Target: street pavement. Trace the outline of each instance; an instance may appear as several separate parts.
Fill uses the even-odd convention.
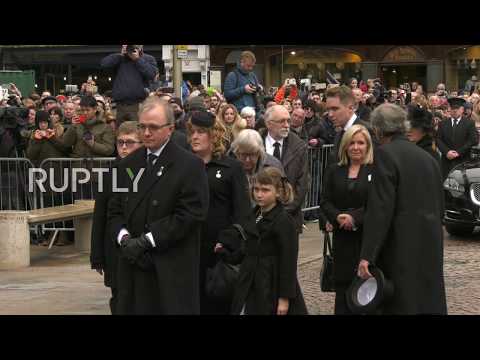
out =
[[[73,246],[57,247],[49,250],[45,247],[31,246],[32,267],[11,271],[0,271],[0,315],[109,315],[108,299],[110,294],[108,289],[104,287],[102,277],[89,267],[89,254],[76,252]],[[447,291],[447,299],[449,314],[480,314],[480,233],[468,238],[451,237],[445,232],[445,279]],[[323,240],[316,223],[307,223],[308,228],[301,237],[298,266],[298,276],[310,314],[315,315],[333,315],[334,294],[320,292],[319,275],[322,257]]]

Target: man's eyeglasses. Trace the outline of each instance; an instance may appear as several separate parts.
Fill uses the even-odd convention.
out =
[[[136,144],[140,144],[143,142],[130,140],[123,141],[125,140],[117,140],[116,145],[117,143],[117,146],[121,148],[121,147],[126,146],[128,149]]]
[[[167,124],[169,123],[162,125],[151,125],[139,124],[137,127],[139,131],[143,132],[147,129],[151,132],[155,132],[165,127],[171,126],[174,124]]]

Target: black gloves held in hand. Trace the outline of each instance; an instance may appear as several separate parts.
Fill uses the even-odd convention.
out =
[[[139,237],[133,238],[123,237],[120,243],[120,247],[123,257],[127,259],[131,264],[135,264],[141,255],[145,254],[149,250],[153,248],[152,244],[145,234],[143,234]]]

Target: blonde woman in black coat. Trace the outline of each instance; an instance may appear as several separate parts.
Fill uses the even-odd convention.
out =
[[[328,221],[326,227],[329,232],[333,231],[333,241],[334,273],[336,294],[335,303],[335,314],[338,315],[351,313],[346,304],[345,292],[355,277],[361,246],[363,218],[371,177],[373,158],[372,140],[367,129],[361,125],[355,125],[346,131],[339,146],[339,162],[330,166],[326,173],[324,190],[320,206]]]

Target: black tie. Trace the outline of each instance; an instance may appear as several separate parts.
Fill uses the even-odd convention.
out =
[[[153,153],[150,153],[148,156],[148,169],[152,169],[156,160],[158,159],[158,156]]]
[[[276,142],[273,144],[274,148],[273,156],[277,158],[279,160],[281,160],[281,156],[280,149],[281,144],[277,142]]]

